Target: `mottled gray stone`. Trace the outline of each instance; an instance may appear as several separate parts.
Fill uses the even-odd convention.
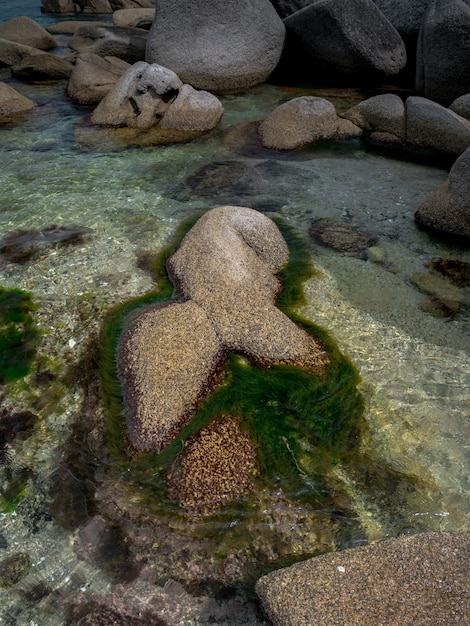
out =
[[[150,63],[157,63],[174,70],[182,80],[196,88],[217,92],[223,92],[243,90],[263,82],[275,68],[282,52],[285,30],[282,21],[268,0],[227,2],[223,0],[194,0],[189,3],[175,3],[170,0],[161,0],[157,3],[155,18],[149,34],[146,59]]]
[[[405,105],[406,113],[406,143],[418,148],[431,149],[440,152],[457,156],[461,154],[470,144],[470,122],[453,111],[429,99],[416,96],[407,97]]]
[[[307,55],[306,62],[312,66],[311,73],[318,67],[330,71],[359,76],[380,73],[387,75],[395,75],[406,65],[406,51],[403,41],[397,31],[377,7],[372,0],[355,0],[355,2],[336,2],[336,0],[318,0],[293,14],[284,20],[287,30],[292,37],[301,43]]]
[[[455,162],[449,173],[448,177],[443,184],[426,198],[416,211],[415,216],[416,221],[425,226],[434,230],[470,239],[470,148],[467,148]]]
[[[344,117],[363,129],[368,131],[389,133],[404,141],[405,137],[405,108],[403,100],[399,96],[391,94],[381,94],[367,99],[354,106],[343,114]]]

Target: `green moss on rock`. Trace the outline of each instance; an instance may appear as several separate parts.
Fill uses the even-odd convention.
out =
[[[267,368],[259,367],[243,355],[229,354],[225,380],[201,406],[192,420],[161,453],[152,452],[133,455],[126,444],[125,421],[123,417],[122,390],[116,371],[116,350],[130,314],[140,307],[171,300],[174,288],[165,271],[166,259],[173,253],[181,238],[194,223],[193,218],[179,229],[175,242],[159,255],[154,271],[159,285],[154,292],[124,304],[110,313],[103,328],[101,343],[101,365],[102,383],[108,402],[108,437],[109,449],[117,463],[125,465],[130,483],[138,487],[141,498],[149,505],[158,502],[157,509],[167,506],[166,477],[176,464],[186,441],[220,415],[232,415],[238,419],[242,428],[249,433],[256,447],[260,486],[270,484],[297,498],[304,496],[323,505],[323,477],[330,466],[340,460],[345,463],[353,454],[361,431],[364,427],[363,416],[364,406],[362,397],[357,388],[360,379],[356,369],[348,358],[341,354],[334,340],[326,331],[304,319],[294,312],[294,308],[304,304],[303,282],[316,273],[305,244],[293,230],[281,222],[276,222],[289,246],[291,259],[279,274],[284,286],[276,304],[285,314],[322,341],[330,361],[325,374],[321,376],[299,367],[279,365]],[[321,485],[316,492],[312,485]]]

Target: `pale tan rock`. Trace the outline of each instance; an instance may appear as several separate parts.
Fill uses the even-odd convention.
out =
[[[183,85],[179,91],[178,95],[165,112],[160,122],[160,127],[182,130],[208,131],[216,127],[225,111],[219,99],[215,96],[206,91],[199,91],[188,85]]]
[[[0,83],[0,123],[4,119],[8,119],[17,115],[25,113],[36,107],[36,103],[21,94],[9,85],[5,83]]]
[[[0,38],[41,50],[48,50],[58,46],[58,42],[46,29],[30,18],[26,16],[21,16],[0,24]]]
[[[86,105],[96,105],[104,98],[124,74],[131,67],[128,63],[116,57],[108,57],[104,58],[98,55],[91,53],[83,53],[78,55],[73,69],[66,87],[66,92],[69,98],[75,102]]]
[[[263,147],[280,150],[294,149],[305,145],[312,144],[320,140],[331,139],[335,137],[354,137],[362,134],[362,130],[350,121],[337,116],[334,105],[324,98],[309,96],[301,96],[280,105],[265,118],[259,127],[259,134]]]

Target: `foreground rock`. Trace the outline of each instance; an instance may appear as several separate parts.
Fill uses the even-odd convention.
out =
[[[241,429],[237,418],[223,415],[222,419],[215,420],[186,442],[184,450],[179,460],[178,467],[172,470],[168,477],[170,494],[192,518],[211,514],[223,505],[238,499],[254,486],[253,481],[256,471],[256,450],[248,433]]]
[[[432,624],[461,625],[467,622],[470,606],[468,591],[468,572],[470,568],[470,534],[424,533],[412,536],[405,536],[358,548],[323,555],[274,572],[260,579],[256,585],[256,591],[268,616],[275,626],[323,625],[364,626],[411,624],[421,626]]]
[[[216,332],[203,310],[194,301],[150,308],[135,317],[125,335],[120,351],[121,373],[125,381],[125,403],[130,409],[127,424],[129,439],[137,450],[160,450],[172,440],[190,419],[197,405],[217,381],[217,373],[222,366],[223,354],[222,346]]]
[[[163,307],[152,307],[134,316],[123,337],[119,358],[119,367],[125,391],[124,398],[128,413],[127,420],[130,441],[137,450],[162,450],[192,417],[198,404],[214,387],[220,377],[225,361],[225,351],[232,350],[247,354],[262,364],[289,363],[308,367],[320,373],[325,363],[321,346],[317,340],[291,321],[273,304],[281,285],[275,273],[288,261],[288,248],[276,225],[269,218],[249,208],[224,206],[207,212],[186,235],[175,253],[168,261],[168,270],[177,287],[182,303],[173,303]]]
[[[0,83],[0,122],[8,121],[12,118],[18,115],[23,114],[28,112],[36,106],[36,103],[18,92],[6,83]]]
[[[470,241],[470,148],[467,148],[463,154],[457,159],[452,168],[446,181],[440,187],[424,200],[415,213],[415,220],[426,227],[439,232],[465,238]]]
[[[424,17],[418,41],[416,60],[416,89],[420,94],[445,106],[449,106],[453,100],[462,95],[470,92],[470,5],[468,0],[454,0],[443,2],[439,0],[432,0]]]
[[[166,0],[158,3],[155,17],[149,35],[146,57],[146,62],[159,64],[171,69],[185,82],[196,88],[217,92],[226,92],[242,90],[264,82],[277,65],[283,46],[285,30],[283,23],[268,0],[259,0],[255,3],[248,0],[228,3],[223,0],[199,0],[189,3],[176,4],[170,0]]]
[[[305,145],[315,143],[320,140],[360,136],[361,132],[359,128],[351,122],[337,116],[334,104],[323,98],[305,96],[290,100],[276,108],[259,126],[259,133],[263,147],[281,150],[292,149]]]
[[[0,24],[0,38],[31,47],[42,50],[48,50],[58,46],[57,40],[45,29],[29,17],[21,16]]]
[[[289,35],[301,44],[306,56],[305,63],[311,65],[310,75],[314,75],[320,70],[358,77],[374,75],[396,75],[405,66],[407,57],[404,43],[397,31],[377,7],[372,0],[356,0],[355,2],[339,3],[334,0],[317,0],[283,20]]]

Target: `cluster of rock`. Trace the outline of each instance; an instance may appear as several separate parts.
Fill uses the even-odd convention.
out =
[[[225,206],[215,208],[203,215],[188,233],[167,263],[169,273],[177,287],[180,301],[145,309],[132,318],[121,342],[119,368],[123,380],[129,437],[136,450],[160,450],[172,440],[192,417],[200,401],[209,394],[220,379],[228,350],[246,354],[261,364],[288,363],[306,367],[321,374],[327,361],[319,342],[291,320],[274,305],[281,285],[275,273],[288,261],[288,247],[278,228],[268,217],[250,208]]]

